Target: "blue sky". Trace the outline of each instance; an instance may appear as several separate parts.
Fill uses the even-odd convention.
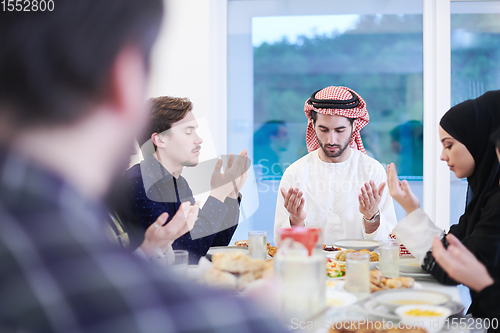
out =
[[[341,33],[355,26],[359,19],[359,15],[324,15],[322,16],[283,16],[261,17],[254,17],[252,20],[252,42],[253,46],[258,46],[264,42],[272,43],[280,40],[286,36],[291,43],[295,42],[298,36],[303,35],[310,37],[319,34],[325,34],[329,35],[334,31]]]

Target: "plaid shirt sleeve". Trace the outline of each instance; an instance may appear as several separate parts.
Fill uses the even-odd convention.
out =
[[[146,332],[282,332],[285,328],[263,310],[253,305],[250,301],[184,281],[167,272],[156,271],[146,262],[109,243],[103,234],[99,211],[70,188],[39,175],[35,175],[15,184],[0,184],[0,332]]]

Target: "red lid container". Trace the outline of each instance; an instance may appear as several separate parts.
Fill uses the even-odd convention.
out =
[[[304,245],[308,251],[310,256],[313,250],[317,245],[320,238],[321,232],[321,228],[295,227],[289,228],[283,228],[278,230],[279,239],[278,248],[284,239],[291,238],[295,241],[300,243]]]

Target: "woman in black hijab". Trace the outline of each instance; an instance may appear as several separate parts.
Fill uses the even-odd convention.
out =
[[[442,160],[446,161],[451,170],[460,178],[467,178],[469,186],[467,194],[467,205],[464,213],[457,224],[452,226],[449,232],[457,237],[486,267],[491,276],[495,279],[500,279],[500,208],[499,165],[495,150],[495,144],[490,139],[491,134],[500,126],[500,91],[491,91],[473,100],[468,100],[453,107],[442,117],[440,124],[440,136],[443,147]],[[425,229],[415,224],[430,222],[421,217],[426,214],[419,209],[419,202],[411,191],[406,181],[398,182],[393,163],[388,168],[388,184],[392,197],[401,204],[408,214],[398,225],[394,231],[398,239],[405,244],[405,232],[398,233],[397,229],[410,228],[414,227]],[[436,262],[430,251],[425,256],[422,267],[436,278],[441,283],[451,285],[457,284]],[[476,293],[471,291],[472,304],[469,310],[476,317],[484,317],[475,302]],[[430,240],[421,241],[430,249],[429,245]],[[447,246],[446,238],[443,237],[443,244]],[[429,228],[436,228],[429,223]],[[407,239],[408,243],[416,241]]]

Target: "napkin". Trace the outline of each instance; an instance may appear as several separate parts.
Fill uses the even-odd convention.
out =
[[[432,247],[433,236],[436,235],[440,238],[444,235],[444,231],[433,223],[425,212],[420,208],[407,215],[407,216],[399,222],[393,231],[399,244],[403,244],[419,262],[421,264],[422,264],[426,254]]]

